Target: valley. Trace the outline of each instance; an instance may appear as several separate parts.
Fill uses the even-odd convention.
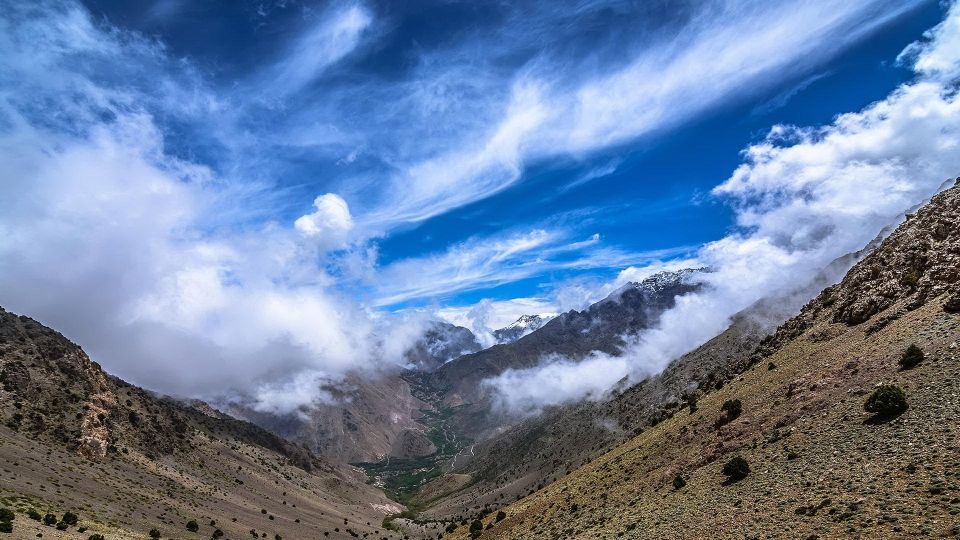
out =
[[[960,0],[506,0],[499,1],[277,0],[206,1],[0,0],[0,540],[960,540]]]
[[[415,498],[427,483],[443,474],[457,461],[457,457],[472,446],[472,442],[457,434],[457,430],[451,423],[455,416],[455,408],[444,405],[435,393],[428,391],[414,375],[408,378],[415,396],[429,407],[420,410],[421,415],[418,420],[424,427],[426,434],[436,449],[435,453],[415,458],[389,457],[380,462],[355,464],[366,472],[375,486],[382,487],[387,495],[394,500],[411,508],[418,506]]]

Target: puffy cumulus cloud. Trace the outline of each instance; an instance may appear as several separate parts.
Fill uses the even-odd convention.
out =
[[[329,193],[315,200],[316,212],[294,223],[248,219],[261,210],[235,212],[261,193],[259,186],[223,176],[213,168],[172,156],[152,109],[167,103],[102,73],[102,66],[113,66],[112,74],[135,74],[142,64],[163,65],[166,51],[159,45],[111,27],[94,25],[86,12],[70,3],[44,3],[10,10],[0,17],[0,71],[5,72],[0,93],[0,281],[0,300],[7,309],[31,315],[77,341],[112,373],[161,392],[210,398],[233,390],[254,400],[257,409],[283,411],[323,398],[316,381],[338,381],[348,373],[402,363],[402,351],[415,341],[418,325],[370,312],[356,301],[340,294],[326,268],[338,262],[324,256],[325,241],[342,242],[350,227],[350,213],[343,199]],[[171,80],[170,95],[179,95],[178,82]]]
[[[732,234],[703,246],[696,255],[696,262],[713,270],[702,277],[707,286],[706,292],[679,297],[676,307],[666,312],[656,327],[637,336],[617,363],[594,355],[583,364],[549,358],[542,367],[505,373],[487,382],[502,406],[523,412],[569,400],[602,396],[597,386],[603,381],[629,377],[635,381],[659,372],[672,360],[710,339],[728,326],[730,317],[762,298],[783,296],[790,309],[797,309],[809,298],[791,293],[811,284],[816,275],[839,257],[862,249],[879,233],[902,220],[904,214],[924,202],[960,173],[960,102],[955,84],[960,48],[953,46],[960,31],[960,5],[952,4],[944,22],[907,50],[915,63],[916,79],[858,112],[840,115],[829,125],[812,128],[774,126],[765,139],[745,149],[743,163],[712,194],[732,204],[740,227]],[[567,383],[593,365],[606,370],[595,384],[572,385]],[[545,397],[527,387],[556,380],[559,390]],[[839,273],[828,277],[835,280],[843,276]]]
[[[297,219],[294,224],[296,229],[304,236],[316,239],[327,247],[341,247],[345,244],[354,225],[347,202],[341,196],[331,193],[317,197],[314,201],[315,212],[304,215]]]

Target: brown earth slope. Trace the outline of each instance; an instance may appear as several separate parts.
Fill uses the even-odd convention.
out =
[[[942,537],[960,534],[960,306],[960,186],[940,194],[896,230],[876,251],[855,266],[838,285],[828,288],[744,359],[742,374],[700,398],[695,412],[682,408],[624,444],[539,491],[504,508],[505,518],[496,523],[494,512],[484,517],[481,538],[890,538]],[[905,389],[909,409],[894,418],[879,419],[864,412],[864,401],[879,383],[891,383]],[[736,454],[746,459],[751,472],[739,482],[727,482],[721,468]],[[919,366],[901,371],[897,361],[912,342],[918,344],[928,356]],[[741,400],[743,414],[720,426],[725,401]],[[469,529],[462,525],[444,538],[467,538]],[[673,483],[679,474],[686,484],[678,488]]]
[[[165,538],[210,538],[218,528],[230,539],[251,536],[278,538],[351,538],[358,536],[397,538],[380,527],[384,515],[402,509],[366,482],[364,474],[350,467],[327,461],[256,426],[221,415],[199,403],[188,404],[155,395],[105,374],[81,349],[56,332],[32,320],[0,310],[0,506],[16,511],[12,538],[87,538],[92,534],[104,534],[108,538],[146,538],[149,529],[157,528]],[[61,531],[27,517],[29,510],[61,516],[68,510],[79,515],[79,523]],[[187,532],[187,523],[195,519],[199,532]]]

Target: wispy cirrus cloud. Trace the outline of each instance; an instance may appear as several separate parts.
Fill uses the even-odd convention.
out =
[[[373,16],[367,8],[360,4],[349,4],[336,8],[332,8],[321,17],[319,21],[305,31],[297,38],[276,63],[266,68],[257,77],[259,86],[267,90],[267,97],[282,97],[298,92],[321,76],[327,69],[344,58],[359,46],[364,33],[373,24]]]
[[[440,253],[400,260],[382,267],[377,274],[376,303],[385,307],[413,300],[424,302],[443,300],[456,293],[492,287],[528,278],[552,271],[598,269],[618,269],[633,265],[646,264],[690,252],[694,248],[687,246],[636,253],[602,245],[600,236],[596,234],[582,240],[571,240],[569,231],[537,229],[531,231],[490,238],[475,238],[456,245]]]
[[[409,116],[390,108],[385,118],[397,120],[386,133],[420,143],[423,149],[388,158],[393,168],[381,201],[369,203],[358,219],[362,229],[385,230],[410,222],[419,222],[502,191],[519,180],[528,164],[550,157],[583,154],[673,127],[699,113],[732,100],[740,100],[781,80],[811,70],[841,50],[918,5],[920,1],[865,0],[840,4],[813,2],[713,2],[696,5],[667,38],[618,47],[628,50],[623,62],[607,62],[604,69],[576,69],[577,60],[552,56],[549,52],[532,56],[525,62],[510,69],[482,57],[476,69],[461,72],[459,61],[475,52],[482,45],[488,45],[494,57],[508,45],[487,40],[471,41],[448,53],[458,62],[430,59],[417,74],[417,85],[459,89],[438,97],[436,92],[400,98],[396,103],[405,110],[429,110],[433,116],[430,128],[440,124],[443,137],[434,137],[417,123],[403,124]],[[619,3],[600,2],[582,6],[579,17]],[[560,15],[540,21],[544,26],[577,22]],[[406,82],[393,89],[380,89],[380,95],[406,90]],[[507,19],[504,35],[513,35],[509,25],[526,23]],[[461,77],[474,77],[477,82],[462,81]]]

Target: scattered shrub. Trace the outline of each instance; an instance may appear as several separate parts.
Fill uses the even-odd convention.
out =
[[[159,530],[154,528],[149,531],[149,535],[151,539],[156,539],[160,538],[161,534]]]
[[[35,520],[36,521],[41,521],[43,516],[36,510],[32,508],[27,510],[27,516],[31,519]]]
[[[910,369],[920,364],[925,358],[925,353],[915,344],[911,344],[906,350],[900,359],[899,364],[902,369]]]
[[[58,519],[54,514],[49,513],[45,515],[43,519],[43,523],[48,526],[51,526],[57,523]]]
[[[735,419],[741,415],[742,409],[742,402],[738,399],[726,400],[720,409],[725,412],[730,419],[731,420]]]
[[[905,411],[908,407],[905,392],[897,386],[893,385],[880,385],[868,398],[864,405],[864,409],[869,412],[881,417],[888,417],[897,415]]]
[[[197,522],[195,520],[191,520],[186,523],[186,529],[191,532],[196,532],[199,530],[199,526]]]
[[[58,530],[64,531],[68,529],[70,527],[69,526],[66,522],[60,521],[61,522],[57,523],[56,528]]]
[[[725,401],[721,408],[722,413],[715,423],[715,427],[718,428],[729,423],[739,417],[742,411],[742,402],[738,399],[734,399]]]
[[[686,485],[686,482],[682,475],[678,473],[673,480],[672,484],[674,489],[678,490],[682,488]]]
[[[725,476],[727,476],[729,482],[735,482],[744,478],[749,474],[750,470],[748,462],[742,456],[733,456],[723,467],[722,471]]]
[[[8,521],[2,521],[4,522],[0,522],[0,533],[12,533],[13,529],[13,527],[12,522]]]
[[[0,522],[10,522],[15,519],[15,515],[13,511],[7,508],[0,508]]]
[[[479,520],[474,520],[471,524],[469,530],[472,534],[473,533],[484,530],[483,529],[483,523]]]
[[[105,540],[105,537],[102,535],[98,534],[94,534],[90,536],[89,535],[88,540]]]
[[[507,514],[503,511],[499,511],[496,516],[495,520],[498,522],[501,521],[507,517]]]
[[[76,513],[69,512],[65,512],[61,520],[63,522],[71,526],[77,525],[79,519]]]
[[[224,536],[224,535],[223,531],[218,528],[213,531],[212,536],[213,539],[218,539]]]

